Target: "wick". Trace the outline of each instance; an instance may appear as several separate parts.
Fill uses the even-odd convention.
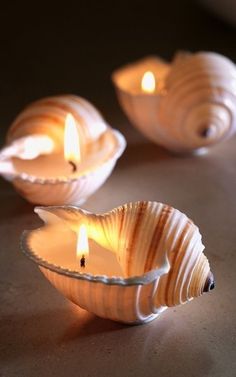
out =
[[[72,161],[68,161],[69,163],[72,167],[72,171],[73,173],[77,171],[77,167],[75,163]]]
[[[80,266],[81,268],[85,268],[86,264],[85,256],[83,254],[80,260]]]

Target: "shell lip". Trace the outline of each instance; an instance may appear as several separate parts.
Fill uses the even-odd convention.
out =
[[[25,230],[22,234],[20,240],[20,250],[30,259],[39,266],[47,269],[53,272],[72,278],[94,282],[102,283],[108,285],[132,286],[133,285],[145,285],[151,283],[156,279],[167,273],[168,273],[170,266],[168,260],[160,267],[151,270],[147,272],[140,276],[134,276],[126,278],[120,277],[109,277],[105,275],[94,275],[86,273],[81,273],[78,271],[73,271],[53,264],[43,259],[33,251],[29,244],[29,239],[33,231],[29,230]],[[38,230],[42,228],[38,228]]]
[[[116,161],[123,153],[127,145],[126,140],[122,133],[119,131],[110,127],[109,127],[116,139],[117,145],[112,156],[110,156],[101,163],[94,168],[84,173],[67,177],[65,176],[50,178],[39,177],[22,172],[18,173],[19,172],[8,173],[13,176],[13,179],[25,181],[32,183],[44,185],[45,184],[52,184],[50,185],[59,184],[70,183],[75,181],[87,179],[88,176],[92,176],[98,170],[102,167]]]
[[[118,93],[122,93],[125,95],[130,97],[131,98],[137,98],[141,99],[141,98],[145,99],[150,98],[159,100],[160,98],[165,96],[166,94],[166,92],[165,91],[161,92],[145,93],[131,92],[130,90],[126,89],[125,89],[119,85],[116,79],[112,77],[112,81],[115,88]],[[114,76],[116,73],[115,71]]]
[[[147,98],[160,99],[160,97],[164,97],[166,95],[166,91],[161,92],[145,93],[132,92],[132,93],[127,89],[125,89],[121,84],[120,86],[118,77],[123,74],[127,71],[140,65],[150,61],[155,62],[160,62],[164,65],[169,65],[168,63],[154,54],[150,54],[133,62],[128,63],[119,68],[115,69],[112,73],[111,76],[111,80],[113,84],[117,91],[133,98]]]
[[[144,93],[132,92],[127,89],[122,88],[116,81],[112,79],[112,81],[114,85],[116,90],[120,93],[122,93],[132,98],[144,98],[142,99],[150,98],[154,98],[159,99],[159,98],[164,96],[165,92],[161,93],[153,92],[155,93]]]

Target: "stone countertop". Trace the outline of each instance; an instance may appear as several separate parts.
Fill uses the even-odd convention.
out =
[[[56,34],[50,23],[52,8],[47,9],[45,22],[41,24],[24,15],[26,30],[15,27],[16,35],[9,29],[8,42],[4,42],[3,49],[6,59],[2,64],[1,121],[6,126],[1,129],[2,141],[8,125],[23,105],[36,98],[60,92],[74,92],[90,99],[98,106],[111,124],[122,131],[127,139],[128,146],[110,178],[82,207],[92,211],[103,212],[126,202],[138,200],[154,200],[168,203],[186,213],[200,228],[207,255],[216,279],[216,290],[185,305],[169,309],[156,320],[146,325],[131,327],[98,318],[72,304],[58,293],[43,276],[36,266],[19,251],[19,237],[23,230],[39,226],[40,221],[33,212],[33,206],[22,199],[6,181],[0,181],[0,377],[72,376],[87,377],[129,377],[133,376],[192,377],[234,377],[236,372],[236,324],[235,289],[236,245],[235,221],[236,215],[236,167],[235,138],[214,148],[205,156],[183,158],[173,155],[146,140],[131,126],[118,107],[109,78],[110,72],[117,66],[151,52],[156,52],[165,57],[170,56],[177,48],[217,50],[236,60],[235,31],[206,13],[194,3],[181,0],[179,9],[176,4],[168,14],[168,5],[160,6],[167,25],[166,44],[161,40],[160,47],[144,33],[139,45],[137,39],[133,39],[133,51],[131,41],[134,36],[141,37],[140,30],[131,30],[126,16],[121,23],[121,35],[117,31],[118,15],[114,19],[114,29],[109,21],[111,59],[106,49],[108,41],[103,41],[104,26],[95,38],[94,45],[90,45],[93,36],[90,30],[81,48],[82,53],[81,65],[92,78],[86,82],[79,65],[79,53],[80,43],[76,44],[74,59],[71,64],[71,70],[64,71],[70,65],[64,56],[65,52],[73,50],[76,39],[74,35],[76,17],[73,12],[63,25],[65,38],[61,43],[61,53],[59,54],[61,31]],[[91,62],[93,50],[98,52],[99,43],[105,55],[97,57],[99,65],[95,76],[94,71],[96,64]],[[131,13],[131,5],[127,5],[129,13],[141,17],[142,11],[140,1]],[[161,17],[157,16],[156,39],[165,24]],[[32,42],[34,36],[37,44],[28,51],[23,41]],[[183,25],[184,20],[192,33],[184,38]],[[5,26],[11,14],[9,6],[5,5]],[[104,14],[98,8],[97,13],[104,22],[108,11]],[[121,5],[114,5],[116,11],[121,16]],[[15,6],[13,21],[17,19]],[[130,24],[136,27],[136,18]],[[57,9],[62,20],[63,12]],[[83,27],[89,25],[82,19]],[[150,26],[147,32],[155,30]],[[176,30],[175,40],[171,39]],[[51,44],[54,55],[50,53]],[[18,53],[20,62],[16,63]],[[158,19],[162,27],[158,26]]]

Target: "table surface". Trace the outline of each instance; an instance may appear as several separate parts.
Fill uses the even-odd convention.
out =
[[[163,17],[159,16],[156,8],[152,11],[150,23],[144,20],[144,27],[139,31],[137,17],[140,21],[145,14],[142,1],[137,1],[135,7],[127,4],[124,12],[121,4],[112,6],[104,13],[102,8],[90,13],[92,6],[82,8],[84,17],[77,17],[73,9],[63,23],[63,10],[51,8],[37,10],[37,18],[21,13],[23,19],[18,19],[18,9],[16,4],[12,15],[10,5],[6,4],[2,15],[5,27],[10,20],[14,28],[7,28],[8,37],[3,43],[1,102],[2,141],[8,125],[24,105],[36,98],[62,92],[74,92],[90,99],[98,106],[111,124],[123,132],[129,145],[110,178],[82,207],[95,212],[103,212],[126,202],[138,200],[153,200],[167,203],[186,213],[199,227],[206,247],[205,251],[216,279],[215,290],[185,305],[169,309],[149,324],[138,326],[127,326],[99,318],[75,306],[59,294],[46,280],[35,265],[19,251],[19,237],[23,230],[35,228],[41,224],[31,205],[18,196],[10,184],[0,179],[0,377],[39,376],[126,376],[155,376],[232,377],[236,375],[236,312],[235,295],[236,235],[235,229],[236,207],[235,191],[236,183],[236,137],[211,149],[207,155],[199,157],[178,157],[149,142],[132,127],[119,109],[109,78],[110,72],[121,64],[153,52],[168,58],[179,48],[191,50],[216,50],[236,60],[235,30],[215,18],[190,1],[181,1],[171,7],[167,4],[160,5]],[[99,32],[82,32],[88,27],[90,18]]]

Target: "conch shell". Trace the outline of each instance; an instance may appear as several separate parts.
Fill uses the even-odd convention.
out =
[[[46,277],[62,294],[81,307],[101,317],[132,324],[148,322],[156,317],[164,310],[170,307],[184,303],[214,288],[214,281],[207,258],[202,252],[204,248],[198,228],[188,217],[176,209],[162,203],[142,201],[123,205],[107,213],[101,215],[93,214],[76,207],[36,207],[35,211],[46,224],[44,227],[31,231],[25,231],[22,236],[21,245],[22,251],[37,264]],[[79,224],[85,224],[88,230],[89,237],[115,254],[124,273],[124,277],[106,276],[97,276],[70,270],[65,266],[61,266],[51,251],[48,241],[53,233],[58,235],[58,225],[63,226],[63,238],[70,244],[72,235],[77,232]],[[62,249],[66,251],[66,245]]]
[[[126,144],[124,137],[120,132],[109,127],[97,109],[85,99],[72,95],[63,95],[41,99],[33,103],[23,110],[10,127],[7,136],[7,146],[0,151],[0,174],[12,182],[18,192],[30,202],[45,205],[81,204],[102,185],[111,173],[117,160],[124,151]],[[80,166],[81,170],[74,174],[66,173],[52,175],[41,168],[42,164],[57,156],[64,162],[63,152],[64,144],[64,131],[65,119],[68,113],[72,114],[75,120],[80,140],[81,153],[83,157]],[[39,151],[35,148],[27,149],[27,145],[33,147],[32,141],[39,146]],[[58,165],[55,161],[55,170]]]
[[[179,54],[172,64],[165,64],[155,57],[149,57],[116,71],[112,77],[117,91],[119,102],[130,120],[148,138],[172,151],[183,153],[202,150],[230,137],[235,132],[236,122],[236,65],[224,56],[211,52],[199,52],[194,54]],[[133,94],[127,83],[132,70],[138,74],[149,69],[154,72],[158,83],[158,71],[159,69],[162,84],[160,90],[152,94],[141,93]]]

